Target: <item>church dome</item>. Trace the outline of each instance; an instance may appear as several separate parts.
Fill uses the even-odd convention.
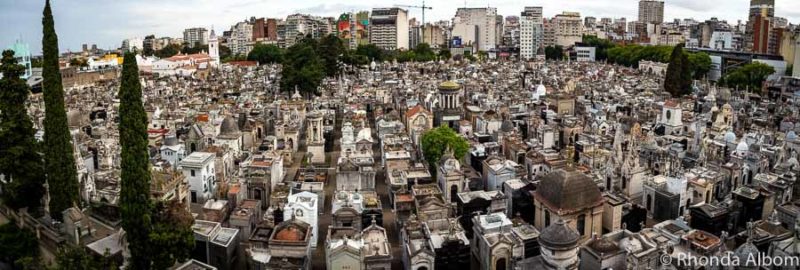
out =
[[[603,204],[603,198],[597,186],[590,177],[585,174],[575,170],[565,170],[561,169],[552,172],[544,176],[538,188],[534,193],[535,199],[542,202],[552,211],[559,215],[563,215],[572,213]]]
[[[510,120],[506,119],[501,125],[501,131],[505,132],[509,132],[513,131],[514,127],[513,123]]]
[[[736,150],[736,152],[743,153],[745,153],[749,151],[749,147],[747,143],[743,140],[737,145]]]
[[[786,140],[789,141],[793,141],[797,140],[797,135],[793,130],[792,132],[791,130],[786,133]]]
[[[453,81],[448,81],[444,82],[439,85],[439,90],[451,91],[455,91],[459,90],[461,86],[457,83]]]
[[[563,219],[558,219],[551,225],[543,229],[539,237],[539,242],[544,248],[552,250],[562,250],[571,249],[576,247],[580,238],[578,232],[568,227]]]
[[[740,262],[744,263],[744,267],[752,266],[753,261],[748,261],[748,259],[755,255],[760,253],[757,247],[749,239],[746,243],[738,247],[734,252],[735,256],[739,258]]]
[[[724,136],[724,141],[727,143],[731,143],[735,142],[737,138],[736,137],[735,133],[731,131],[728,131]]]
[[[236,122],[231,116],[226,116],[223,120],[220,127],[220,135],[238,135],[240,131]]]

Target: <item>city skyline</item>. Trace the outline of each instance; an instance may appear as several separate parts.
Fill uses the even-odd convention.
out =
[[[276,8],[271,6],[277,1],[235,0],[228,1],[206,0],[198,1],[176,0],[147,0],[127,2],[111,2],[100,0],[53,1],[55,19],[60,40],[60,51],[80,51],[82,44],[96,44],[103,49],[114,49],[119,47],[123,39],[148,35],[180,37],[184,29],[194,27],[213,28],[218,31],[226,30],[239,21],[252,17],[265,17],[284,18],[288,15],[298,13],[335,17],[344,12],[364,10],[380,7],[391,7],[395,5],[421,5],[422,1],[396,1],[382,0],[370,1],[368,5],[360,1],[340,1],[334,4],[317,1],[292,2]],[[638,0],[625,0],[625,4],[610,0],[562,2],[553,0],[537,1],[501,1],[492,1],[491,7],[496,7],[501,16],[519,16],[525,6],[543,6],[545,17],[551,17],[563,11],[578,11],[583,16],[618,18],[625,17],[630,21],[637,20]],[[0,24],[14,26],[0,28],[0,46],[7,47],[20,38],[29,45],[34,56],[41,53],[41,11],[44,1],[11,0],[0,2]],[[716,17],[734,24],[739,20],[746,23],[749,0],[726,1],[722,0],[705,1],[667,0],[665,4],[664,20],[692,18],[701,21]],[[425,2],[434,9],[426,12],[426,21],[451,20],[460,6],[464,8],[464,4],[448,6],[444,0],[429,0]],[[791,23],[800,23],[800,2],[789,0],[776,0],[776,16],[786,18]],[[461,1],[469,7],[486,7],[479,1]],[[419,9],[409,9],[409,18],[421,18]]]

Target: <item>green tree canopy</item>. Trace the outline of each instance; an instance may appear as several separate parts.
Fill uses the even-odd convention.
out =
[[[416,57],[416,55],[415,51],[411,50],[412,51],[399,51],[396,56],[396,60],[399,62],[411,62],[415,61]]]
[[[564,56],[563,46],[557,45],[555,46],[551,46],[545,47],[545,55],[546,59],[551,60],[563,60]]]
[[[200,42],[196,42],[193,44],[184,43],[182,47],[180,48],[180,52],[183,54],[194,54],[204,52],[202,51],[208,52],[208,45],[201,45]]]
[[[49,191],[50,203],[49,208],[51,217],[59,221],[63,218],[62,211],[80,202],[77,174],[77,169],[73,152],[72,138],[68,127],[64,99],[64,93],[60,71],[58,41],[49,0],[47,0],[43,12],[43,36],[42,43],[43,57],[42,86],[46,112],[44,122],[44,148],[45,170]]]
[[[252,61],[256,61],[260,64],[267,64],[278,63],[282,60],[283,52],[280,48],[275,45],[269,44],[270,45],[265,44],[257,43],[250,52],[247,56],[247,60]]]
[[[56,255],[56,265],[55,270],[75,270],[79,269],[88,270],[97,270],[114,269],[114,264],[104,258],[97,258],[88,253],[83,247],[75,247],[67,246],[59,249]]]
[[[119,110],[120,119],[119,128],[121,151],[121,170],[120,179],[121,185],[119,206],[122,219],[122,226],[125,230],[129,249],[132,257],[131,264],[132,269],[150,269],[154,254],[152,247],[149,242],[151,225],[150,179],[147,131],[147,116],[143,106],[141,85],[139,81],[138,68],[134,53],[126,53],[124,59],[119,94],[120,103]]]
[[[440,51],[438,53],[439,59],[442,60],[449,60],[452,56],[452,55],[449,49],[440,49]]]
[[[225,59],[232,56],[232,52],[230,48],[226,46],[222,46],[222,45],[218,47],[219,49],[219,53],[220,59]]]
[[[460,160],[464,157],[469,149],[469,144],[466,139],[455,132],[454,130],[447,126],[441,126],[425,132],[422,136],[421,141],[422,152],[425,158],[428,162],[431,169],[432,174],[436,174],[436,165],[440,160],[445,150],[449,147],[454,153],[454,157]]]
[[[180,53],[183,48],[179,45],[175,44],[170,44],[159,50],[155,52],[155,56],[161,58],[167,58],[171,57]]]
[[[699,52],[697,53],[684,53],[688,55],[688,60],[690,64],[690,70],[694,79],[701,79],[707,75],[710,70],[712,65],[710,56],[704,52]]]
[[[33,232],[28,229],[21,229],[16,226],[13,221],[0,226],[0,248],[0,261],[13,263],[17,269],[23,269],[24,262],[38,259],[40,250],[38,241],[34,232]]]
[[[729,87],[744,90],[748,89],[751,91],[760,90],[764,81],[771,75],[775,73],[775,69],[772,67],[763,63],[757,62],[752,62],[736,69],[727,74],[724,79],[724,83]]]
[[[683,74],[685,74],[684,70],[688,69],[687,63],[683,60],[685,56],[682,52],[683,48],[680,46],[675,46],[671,55],[664,83],[665,90],[673,96],[671,97],[680,97],[687,94],[692,89],[684,89],[685,83],[681,80],[684,80]]]
[[[614,43],[607,39],[601,39],[596,36],[592,35],[583,35],[582,41],[585,45],[597,48],[596,49],[596,53],[595,57],[597,61],[603,61],[607,59],[607,50],[616,47]]]
[[[359,45],[356,50],[356,54],[366,56],[369,60],[367,61],[373,61],[380,62],[384,61],[386,56],[384,51],[375,45],[373,44],[368,44],[364,45]]]
[[[153,229],[150,233],[149,237],[151,246],[159,247],[158,252],[153,252],[153,269],[166,269],[172,266],[177,262],[188,260],[195,245],[194,234],[192,227],[194,222],[191,214],[186,210],[185,205],[177,201],[170,201],[168,202],[157,202],[154,207],[152,216],[153,220]]]
[[[319,43],[318,53],[324,67],[325,73],[328,76],[334,76],[340,73],[340,68],[339,61],[343,60],[346,49],[343,40],[333,34],[329,34],[321,39]]]
[[[74,58],[70,60],[70,65],[78,67],[88,67],[88,62],[86,59],[82,58]]]
[[[415,47],[413,51],[414,53],[414,61],[421,62],[427,62],[436,60],[437,56],[435,52],[433,51],[428,43],[420,43]]]
[[[26,207],[32,212],[41,206],[41,199],[44,194],[44,166],[42,157],[39,152],[39,146],[35,138],[35,131],[26,107],[30,91],[25,81],[20,78],[24,71],[24,66],[18,65],[12,50],[5,50],[2,55],[2,64],[0,68],[2,75],[0,82],[0,131],[0,174],[4,174],[7,182],[3,187],[3,200],[5,204],[15,209]]]
[[[325,71],[322,61],[316,52],[317,43],[309,37],[307,37],[287,49],[283,62],[280,84],[282,90],[288,92],[293,92],[296,86],[305,97],[310,97],[310,95],[319,95],[318,87],[325,76]]]
[[[653,46],[627,45],[625,46],[616,46],[606,50],[607,60],[612,63],[632,67],[637,67],[639,62],[643,60],[665,63],[671,63],[673,51],[676,51],[673,46]],[[682,48],[682,53],[687,55],[689,64],[688,66],[691,77],[695,79],[702,79],[710,71],[711,65],[711,58],[707,53],[701,52],[691,53]]]

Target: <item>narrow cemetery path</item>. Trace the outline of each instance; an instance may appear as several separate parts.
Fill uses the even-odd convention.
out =
[[[372,130],[372,135],[376,142],[373,145],[373,156],[375,161],[376,173],[375,181],[376,185],[375,189],[381,200],[383,211],[383,222],[382,226],[386,229],[387,235],[392,253],[393,258],[392,263],[392,269],[403,269],[402,260],[402,246],[399,240],[400,236],[399,228],[396,225],[396,217],[389,199],[389,195],[387,191],[385,172],[385,168],[381,164],[382,157],[381,155],[382,151],[376,123],[375,113],[368,113],[368,120],[373,127]]]
[[[332,199],[334,195],[336,184],[336,165],[339,155],[340,150],[341,126],[342,124],[341,113],[337,111],[334,124],[333,134],[334,144],[331,152],[326,152],[326,160],[328,165],[316,167],[329,167],[327,178],[324,188],[325,190],[325,199],[323,212],[318,219],[318,239],[317,248],[312,251],[312,267],[316,270],[322,270],[326,269],[325,245],[327,238],[328,228],[332,221],[332,216],[331,212],[332,206]]]

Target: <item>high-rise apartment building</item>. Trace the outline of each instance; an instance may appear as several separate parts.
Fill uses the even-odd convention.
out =
[[[555,46],[556,44],[556,26],[555,19],[553,18],[549,19],[545,18],[544,20],[543,18],[543,30],[544,34],[543,41],[543,46],[546,47]]]
[[[800,65],[800,38],[797,38],[796,41],[795,45],[794,60],[795,65]],[[793,68],[793,77],[798,78],[800,78],[800,66],[796,66],[798,67]]]
[[[520,55],[522,59],[530,59],[535,57],[539,48],[544,46],[544,30],[543,7],[525,7],[520,17]]]
[[[191,46],[194,46],[198,44],[202,46],[207,45],[208,39],[208,30],[205,28],[195,27],[197,28],[189,28],[184,30],[183,35],[183,41]]]
[[[423,42],[428,43],[431,47],[436,48],[447,48],[447,27],[437,24],[426,23],[426,24],[423,30]]]
[[[664,2],[660,0],[642,0],[639,2],[638,17],[638,21],[646,23],[659,24],[663,23],[664,11]]]
[[[277,20],[273,18],[259,18],[253,20],[253,41],[265,41],[272,42],[277,41]]]
[[[502,35],[501,47],[506,48],[520,48],[520,43],[521,32],[520,17],[518,16],[507,16],[504,20]]]
[[[242,55],[246,56],[252,49],[253,45],[252,39],[253,35],[253,24],[251,24],[247,21],[243,21],[238,23],[232,27],[231,31],[231,35],[228,43],[230,47],[231,51],[234,55]]]
[[[414,18],[413,18],[409,20],[409,48],[412,49],[417,48],[415,47],[421,43],[422,43],[422,37],[423,31],[421,23]]]
[[[376,8],[372,10],[369,28],[369,37],[370,43],[375,45],[380,48],[388,50],[405,49],[409,49],[409,27],[408,14],[406,10],[399,8]]]
[[[583,22],[579,12],[566,12],[566,11],[555,16],[555,30],[556,44],[565,47],[573,46],[577,42],[581,42],[583,33]]]
[[[356,49],[358,45],[369,44],[368,34],[369,16],[369,11],[362,11],[357,13],[342,13],[337,21],[337,25],[335,30],[338,37],[345,41],[345,44],[351,49]]]
[[[455,16],[453,20],[453,36],[461,38],[462,45],[472,43],[475,50],[483,51],[487,51],[495,49],[498,43],[498,35],[502,34],[497,32],[499,28],[502,33],[502,23],[498,28],[497,8],[458,8]]]
[[[769,40],[773,25],[775,0],[751,0],[745,34],[746,51],[761,53],[766,53],[769,46],[768,42],[764,43],[765,40]]]
[[[283,29],[276,30],[283,33],[283,42],[278,42],[287,48],[293,45],[299,40],[309,35],[313,38],[320,38],[326,35],[334,32],[334,25],[333,18],[327,18],[317,17],[306,14],[294,14],[287,16]]]

